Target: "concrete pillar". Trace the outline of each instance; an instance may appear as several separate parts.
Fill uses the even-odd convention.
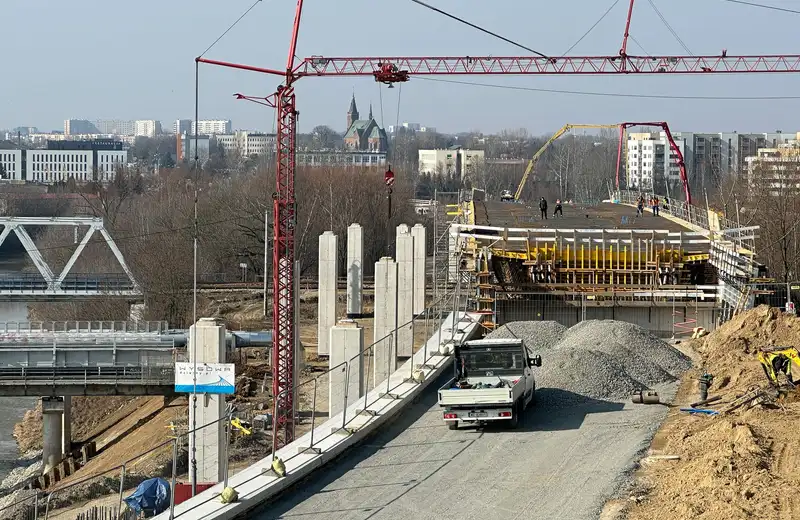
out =
[[[330,348],[329,367],[332,368],[344,362],[351,362],[346,371],[338,370],[331,371],[329,375],[329,417],[333,417],[344,410],[346,405],[348,405],[364,395],[363,385],[364,379],[364,358],[363,354],[364,342],[364,329],[352,320],[340,320],[330,331]],[[347,403],[344,402],[346,388],[347,392]]]
[[[383,257],[375,264],[375,269],[374,342],[372,363],[373,367],[373,385],[385,380],[392,373],[396,370],[397,363],[396,340],[395,330],[397,326],[397,264],[389,257]]]
[[[427,276],[426,267],[427,252],[426,229],[422,224],[415,224],[411,230],[411,234],[414,238],[414,300],[413,311],[415,316],[424,312],[426,304],[426,280]]]
[[[63,399],[56,397],[53,398],[43,397],[41,403],[43,418],[43,474],[46,474],[61,461],[63,457],[62,446],[62,418],[64,414],[64,404]]]
[[[397,282],[397,321],[399,329],[397,335],[397,357],[406,358],[413,356],[413,320],[414,314],[413,310],[414,298],[414,237],[409,233],[398,233],[396,240]]]
[[[363,229],[361,225],[354,223],[348,227],[347,238],[347,318],[353,318],[360,317],[363,313],[363,297],[362,293],[363,285]]]
[[[220,421],[214,425],[206,427],[189,436],[189,469],[190,481],[195,471],[191,462],[194,454],[196,459],[196,479],[198,483],[222,481],[224,476],[224,422]],[[200,318],[196,324],[190,327],[189,336],[189,362],[194,362],[193,356],[196,350],[197,363],[226,363],[226,328],[213,318]],[[193,399],[194,395],[190,393],[189,410],[189,427],[199,427],[220,419],[225,415],[225,396],[217,394],[196,394],[196,405]]]
[[[318,288],[318,343],[317,354],[328,356],[329,329],[336,324],[336,314],[338,261],[337,236],[331,231],[326,231],[319,237]]]
[[[64,411],[62,415],[62,453],[67,455],[71,453],[71,396],[64,396],[63,398]]]

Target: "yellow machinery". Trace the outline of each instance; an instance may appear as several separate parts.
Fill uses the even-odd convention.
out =
[[[779,387],[778,376],[779,373],[784,373],[790,386],[795,386],[800,384],[800,378],[794,380],[792,374],[792,363],[796,364],[800,370],[800,353],[796,347],[765,347],[760,350],[758,354],[758,359],[761,363],[767,377],[774,386]]]
[[[548,147],[555,141],[566,133],[573,129],[604,129],[619,128],[620,124],[566,124],[560,129],[533,155],[528,164],[514,196],[515,201],[520,200],[524,187],[538,160]]]

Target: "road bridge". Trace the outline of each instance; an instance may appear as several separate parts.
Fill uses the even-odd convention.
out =
[[[0,276],[0,301],[61,301],[88,298],[92,299],[113,297],[138,301],[142,296],[142,292],[116,243],[104,226],[103,218],[85,217],[0,217],[0,248],[12,232],[18,238],[38,273],[26,273]],[[34,242],[27,228],[44,228],[59,227],[74,228],[75,249],[63,268],[57,272],[46,262],[42,253]],[[98,233],[120,265],[121,273],[72,273],[73,268],[96,233]],[[78,241],[78,229],[82,229],[83,237]]]

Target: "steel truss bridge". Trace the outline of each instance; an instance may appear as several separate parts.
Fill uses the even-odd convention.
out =
[[[17,274],[0,274],[0,301],[48,301],[71,300],[78,298],[114,297],[132,299],[140,299],[142,292],[116,243],[104,226],[103,218],[85,217],[0,217],[0,248],[12,232],[16,235],[36,269],[37,272]],[[57,272],[47,262],[26,228],[72,227],[75,231],[75,249],[63,268]],[[73,268],[96,233],[100,234],[121,267],[122,273],[73,273]],[[79,228],[88,228],[78,243]]]

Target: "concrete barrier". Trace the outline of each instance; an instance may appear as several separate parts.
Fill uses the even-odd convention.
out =
[[[239,501],[232,504],[221,504],[219,496],[224,488],[221,483],[175,507],[175,517],[195,520],[208,519],[226,520],[236,518],[253,510],[303,479],[370,435],[400,412],[429,386],[451,365],[452,356],[439,353],[440,342],[445,343],[452,339],[456,342],[468,341],[479,333],[478,314],[458,312],[455,335],[452,326],[456,315],[451,314],[427,342],[427,360],[424,356],[425,349],[421,349],[389,377],[391,396],[384,396],[387,386],[385,381],[367,394],[368,413],[360,413],[364,408],[364,398],[359,399],[346,408],[347,432],[341,429],[343,418],[341,413],[314,429],[315,448],[320,452],[303,451],[310,443],[311,431],[278,451],[277,455],[286,463],[286,477],[280,478],[270,471],[272,455],[265,458],[229,479],[229,486],[235,488],[239,496]],[[412,366],[419,369],[416,375],[424,375],[420,383],[406,381],[412,372]],[[170,515],[168,511],[154,518],[160,520],[168,520]]]

